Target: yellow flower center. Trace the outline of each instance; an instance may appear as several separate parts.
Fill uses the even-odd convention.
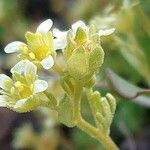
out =
[[[21,46],[20,44],[20,48],[23,54],[28,54],[28,50],[29,51],[27,46],[22,44]]]
[[[48,55],[52,53],[53,43],[52,33],[51,32],[45,33],[47,34],[35,33],[27,32],[25,36],[27,40],[28,46],[29,47],[22,46],[22,53],[27,55],[25,55],[25,57],[29,57],[31,59],[41,61],[47,57]]]
[[[36,58],[40,61],[47,57],[49,49],[46,45],[42,45],[40,46],[34,51],[35,55]]]
[[[32,52],[30,52],[29,55],[31,59],[35,59],[35,54]]]
[[[19,82],[21,81],[17,81],[13,84],[15,85],[11,88],[10,93],[11,95],[15,95],[19,96],[20,99],[26,98],[30,96],[31,95],[32,95],[33,88],[33,84],[29,85],[27,85],[23,83]]]

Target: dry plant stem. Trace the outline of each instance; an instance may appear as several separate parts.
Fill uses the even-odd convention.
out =
[[[76,126],[85,132],[92,137],[96,139],[103,145],[106,150],[115,150],[119,149],[117,147],[110,137],[105,135],[102,131],[94,127],[84,120],[81,115],[80,107],[81,99],[82,87],[78,85],[75,85],[74,98],[73,100],[74,104],[74,117],[76,122]]]

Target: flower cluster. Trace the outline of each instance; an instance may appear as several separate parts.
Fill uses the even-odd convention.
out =
[[[96,138],[104,144],[109,149],[116,149],[116,147],[108,136],[110,127],[115,110],[116,104],[114,97],[109,94],[102,98],[99,92],[93,91],[93,87],[95,83],[95,74],[103,63],[104,57],[104,52],[101,46],[100,40],[101,36],[106,36],[114,32],[114,29],[101,30],[97,31],[94,25],[87,26],[83,21],[79,21],[73,24],[71,28],[67,31],[61,31],[55,28],[51,31],[50,30],[53,24],[51,20],[49,19],[39,25],[35,33],[27,32],[25,36],[27,43],[24,43],[19,41],[15,41],[7,45],[5,48],[5,53],[12,53],[17,52],[20,60],[11,70],[12,78],[11,78],[4,74],[0,74],[0,107],[6,107],[14,111],[21,112],[26,112],[31,111],[40,106],[44,106],[57,111],[58,117],[58,121],[69,127],[77,126],[90,135]],[[52,69],[61,77],[60,84],[63,90],[63,97],[55,98],[54,93],[48,90],[48,84],[46,81],[38,79],[37,70],[40,69]],[[88,123],[82,118],[80,106],[83,92],[85,90],[94,118],[96,127],[94,127]],[[59,64],[56,64],[56,50],[61,49],[66,64],[64,68],[61,68]],[[110,141],[108,146],[106,141]]]
[[[55,28],[51,31],[50,30],[52,27],[53,23],[51,19],[47,19],[38,26],[35,33],[30,32],[26,32],[25,36],[27,43],[24,43],[19,41],[15,41],[7,45],[4,50],[7,53],[12,53],[17,52],[18,56],[21,61],[16,64],[11,70],[12,75],[12,79],[4,74],[0,74],[0,86],[1,90],[0,101],[0,106],[9,108],[16,111],[23,112],[32,110],[38,106],[43,105],[44,102],[40,99],[39,101],[39,94],[43,93],[48,87],[48,82],[38,79],[37,72],[37,68],[41,68],[48,69],[53,68],[55,60],[56,54],[56,50],[62,49],[64,57],[66,61],[67,67],[65,71],[75,80],[85,84],[87,82],[93,77],[96,72],[103,62],[104,54],[103,50],[100,45],[100,36],[108,35],[112,33],[114,29],[105,30],[101,30],[97,32],[94,26],[87,26],[83,21],[79,21],[73,24],[71,28],[67,31],[61,31]],[[50,97],[54,99],[52,95]]]

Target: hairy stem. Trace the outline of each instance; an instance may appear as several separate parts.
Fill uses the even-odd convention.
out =
[[[74,120],[77,121],[78,120],[78,116],[80,116],[80,105],[81,99],[82,87],[78,85],[75,85],[74,92],[73,100],[74,106]]]
[[[112,140],[109,136],[107,136],[98,129],[92,126],[81,117],[80,117],[78,121],[77,126],[78,127],[82,130],[88,134],[92,137],[98,140],[103,146],[106,150],[116,150],[118,149],[114,142]]]

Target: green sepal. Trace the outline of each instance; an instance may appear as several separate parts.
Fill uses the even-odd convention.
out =
[[[97,33],[97,31],[95,25],[91,24],[89,27],[89,36],[91,39],[91,36]]]
[[[96,78],[94,74],[93,77],[88,81],[84,84],[84,88],[85,87],[89,89],[93,87],[96,81]]]
[[[80,27],[79,26],[76,32],[75,41],[77,44],[81,44],[86,41],[87,37],[86,32]]]
[[[62,87],[64,90],[68,95],[72,95],[74,90],[74,89],[71,77],[69,76],[71,75],[67,75],[65,76],[61,79],[61,83]]]
[[[91,36],[91,39],[93,46],[100,45],[100,36],[97,34],[95,34]]]
[[[58,121],[62,123],[68,127],[74,127],[76,125],[73,119],[73,114],[74,112],[73,107],[73,103],[70,98],[66,93],[65,96],[61,100],[59,104],[58,111]]]
[[[102,48],[103,47],[97,46],[95,49],[94,48],[90,54],[89,61],[89,68],[91,72],[93,72],[97,71],[102,64],[103,64],[104,58],[104,52]]]
[[[42,94],[43,98],[41,96],[42,99],[41,100],[43,99],[44,100],[44,104],[43,102],[44,106],[48,107],[52,109],[56,109],[57,105],[57,101],[53,94],[52,94],[48,92],[44,92],[43,96]]]
[[[68,66],[68,70],[71,76],[76,79],[84,82],[90,79],[88,78],[90,77],[86,77],[89,75],[88,69],[89,71],[89,63],[88,59],[89,61],[88,57],[89,58],[88,54],[85,50],[83,46],[81,46],[75,50],[72,55],[67,62]]]
[[[42,104],[41,103],[41,102],[38,95],[33,96],[29,97],[27,101],[19,107],[15,108],[14,106],[16,102],[12,103],[13,102],[8,103],[10,102],[7,103],[7,108],[11,109],[16,112],[22,113],[29,112],[35,109]]]
[[[75,41],[74,41],[70,38],[69,40],[68,38],[68,43],[66,47],[63,51],[63,54],[66,60],[68,60],[71,56],[73,52],[76,48],[76,44]]]

